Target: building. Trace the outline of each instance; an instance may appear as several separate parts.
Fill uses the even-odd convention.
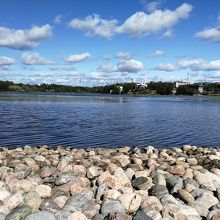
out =
[[[122,93],[124,88],[122,87],[124,86],[116,86],[118,92],[117,93],[121,94]],[[110,89],[110,94],[114,93],[115,95],[115,91],[114,90],[116,89],[112,89],[111,91]]]
[[[146,89],[148,86],[148,84],[146,83],[137,83],[136,85],[136,89]]]
[[[198,88],[198,93],[203,93],[204,91],[204,87],[201,83]]]
[[[175,88],[177,88],[181,86],[189,84],[187,82],[177,81],[175,83]]]
[[[117,86],[117,87],[119,90],[120,95],[123,91],[123,86]]]

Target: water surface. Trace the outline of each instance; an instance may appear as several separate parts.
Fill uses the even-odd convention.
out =
[[[22,146],[27,144],[35,146],[37,145],[46,144],[53,146],[60,145],[81,147],[90,146],[119,146],[123,145],[140,146],[154,145],[159,147],[166,146],[179,146],[185,144],[192,144],[200,146],[220,146],[220,99],[212,97],[157,96],[141,97],[105,95],[40,95],[10,94],[0,94],[0,146]]]

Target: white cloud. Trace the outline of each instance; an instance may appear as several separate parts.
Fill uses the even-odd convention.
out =
[[[122,72],[135,73],[140,71],[144,69],[144,66],[142,62],[132,59],[128,60],[124,60],[118,63],[117,66],[117,70],[118,72]]]
[[[188,68],[192,70],[193,71],[200,71],[198,70],[209,71],[220,70],[220,60],[216,60],[210,61],[211,62],[201,59],[181,59],[178,64],[180,68],[186,69]]]
[[[89,77],[92,79],[100,79],[110,78],[114,77],[107,72],[98,72],[94,71],[92,72],[91,72]]]
[[[148,5],[147,3],[145,7],[147,11],[151,13],[155,11],[160,7],[161,3],[160,1],[151,1],[153,2],[149,2]]]
[[[62,16],[61,15],[57,15],[54,19],[53,22],[56,24],[60,24],[61,22]]]
[[[103,72],[107,73],[116,72],[117,71],[117,67],[111,64],[101,64],[98,68],[97,70],[100,72]]]
[[[128,60],[132,58],[132,57],[131,53],[125,52],[120,51],[120,53],[119,51],[116,55],[117,58],[122,59]]]
[[[26,65],[42,65],[53,64],[53,62],[43,57],[41,57],[39,53],[35,52],[28,53],[26,52],[27,53],[23,53],[21,57],[21,62]]]
[[[213,74],[205,74],[203,79],[201,80],[203,81],[218,82],[220,82],[220,72],[217,72]]]
[[[11,29],[4,27],[0,27],[0,47],[6,47],[14,49],[22,50],[31,49],[39,45],[39,44],[42,40],[47,39],[52,36],[52,30],[51,25],[47,24],[40,27],[38,26],[34,26],[30,29]]]
[[[108,64],[102,64],[98,67],[97,71],[99,72],[108,73],[118,72],[123,73],[136,73],[144,69],[144,66],[142,62],[132,59],[121,59],[116,65]]]
[[[69,22],[69,26],[74,29],[78,29],[79,30],[84,31],[86,36],[93,36],[97,35],[102,37],[110,39],[114,34],[114,31],[118,21],[114,19],[110,20],[106,20],[99,17],[101,16],[94,14],[92,15],[90,15],[83,19],[76,18],[72,20]]]
[[[85,52],[85,53],[78,54],[74,54],[70,55],[69,56],[65,58],[65,62],[66,61],[70,63],[76,63],[84,61],[89,59],[90,57],[91,59],[91,56],[89,52]]]
[[[180,20],[187,19],[189,15],[192,10],[192,5],[185,3],[179,7],[174,10],[157,10],[153,12],[148,14],[144,12],[137,12],[128,18],[123,24],[119,25],[117,20],[115,19],[108,20],[100,18],[100,16],[95,14],[87,16],[83,19],[77,18],[73,19],[68,23],[71,28],[80,30],[84,32],[86,36],[93,36],[97,35],[105,38],[110,39],[116,34],[124,34],[126,33],[132,36],[137,37],[144,36],[165,30],[164,37],[170,37],[172,33],[170,30],[173,26],[177,24]]]
[[[175,67],[171,64],[160,64],[153,69],[160,71],[164,71],[171,72],[175,70]]]
[[[157,32],[164,30],[169,29],[178,23],[180,20],[188,18],[191,11],[192,11],[192,7],[190,4],[184,3],[174,11],[168,10],[157,10],[151,14],[147,14],[143,12],[137,12],[126,20],[120,27],[117,27],[117,33],[127,33],[133,36],[144,36]]]
[[[164,32],[162,36],[162,38],[169,38],[173,37],[173,33],[172,30],[168,30]]]
[[[161,50],[157,50],[155,51],[150,55],[153,57],[159,57],[164,56],[167,54],[163,51]]]
[[[196,33],[196,37],[198,37],[205,40],[209,40],[215,42],[220,42],[220,27],[215,27],[213,28],[205,28],[203,31]]]
[[[7,66],[11,65],[15,63],[15,60],[12,58],[5,56],[0,56],[0,66]]]

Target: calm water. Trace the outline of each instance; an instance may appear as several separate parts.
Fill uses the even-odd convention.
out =
[[[84,147],[85,146],[118,146],[122,145],[139,146],[153,145],[160,146],[179,146],[187,143],[202,146],[220,146],[220,99],[208,97],[177,97],[165,96],[143,97],[118,96],[100,95],[89,95],[85,96],[81,95],[74,96],[70,95],[28,95],[6,94],[0,94],[0,146],[13,146],[30,144],[34,146],[42,144],[47,144],[53,146],[59,145]]]

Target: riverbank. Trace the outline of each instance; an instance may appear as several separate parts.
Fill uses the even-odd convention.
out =
[[[4,148],[0,150],[0,220],[7,220],[84,220],[88,219],[99,220],[107,219],[114,220],[138,220],[149,219],[158,220],[162,219],[171,220],[196,220],[202,219],[215,220],[220,219],[220,148],[201,148],[194,146],[186,145],[181,148],[158,149],[151,146],[144,148],[134,148],[126,147],[111,149],[107,148],[96,148],[74,149],[58,147],[57,149],[51,149],[45,146],[38,148],[33,148],[29,146],[22,148],[10,149]]]

